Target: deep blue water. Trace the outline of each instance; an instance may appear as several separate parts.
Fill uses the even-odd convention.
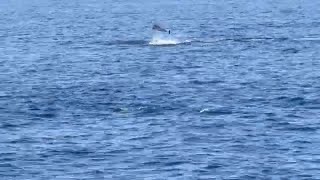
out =
[[[133,1],[117,0],[72,0],[68,1],[56,0],[1,0],[0,8],[0,179],[10,180],[85,179],[296,179],[320,179],[320,1],[286,0],[282,1],[268,0],[247,1],[241,0],[214,1],[204,0],[175,1],[171,0],[137,0]],[[161,21],[171,28],[173,36],[191,42],[167,46],[148,45],[152,35],[151,28],[153,21]]]

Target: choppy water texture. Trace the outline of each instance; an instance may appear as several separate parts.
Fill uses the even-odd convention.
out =
[[[58,0],[6,0],[0,3],[0,179],[10,180],[79,179],[294,179],[320,179],[320,82],[320,61],[320,1],[287,0],[283,1],[267,0],[250,1],[240,0],[215,1],[203,0],[176,1],[172,0],[137,0],[133,1],[89,0],[85,1],[75,0],[66,1]],[[180,42],[162,46],[150,44],[152,37],[151,27],[153,21],[159,21],[171,28],[172,36]]]

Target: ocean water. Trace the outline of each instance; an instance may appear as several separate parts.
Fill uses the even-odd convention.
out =
[[[79,179],[83,180],[120,179],[240,179],[320,179],[320,1],[286,0],[282,1],[268,0],[247,1],[243,0],[216,1],[212,0],[137,0],[133,1],[89,0],[27,0],[1,0],[0,8],[0,179],[9,180]],[[151,30],[152,22],[160,22],[171,29],[171,35],[163,34],[157,38]]]

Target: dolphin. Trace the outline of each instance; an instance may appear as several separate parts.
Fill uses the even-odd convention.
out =
[[[164,32],[168,32],[170,35],[170,30],[167,30],[163,28],[156,24],[154,24],[152,28],[152,30],[154,30]]]

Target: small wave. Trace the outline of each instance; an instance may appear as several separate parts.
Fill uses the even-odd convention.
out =
[[[303,38],[297,38],[293,40],[300,41],[320,41],[320,37],[301,37]]]
[[[113,40],[115,41],[110,41],[103,44],[110,46],[117,45],[135,45],[133,46],[138,45],[143,45],[147,44],[147,41],[143,40]]]
[[[293,53],[294,54],[299,52],[299,50],[294,48],[288,48],[281,51],[284,53]]]
[[[232,111],[232,110],[226,107],[223,107],[219,108],[205,108],[201,110],[200,109],[200,113],[208,114],[213,115],[226,115],[234,113]]]

